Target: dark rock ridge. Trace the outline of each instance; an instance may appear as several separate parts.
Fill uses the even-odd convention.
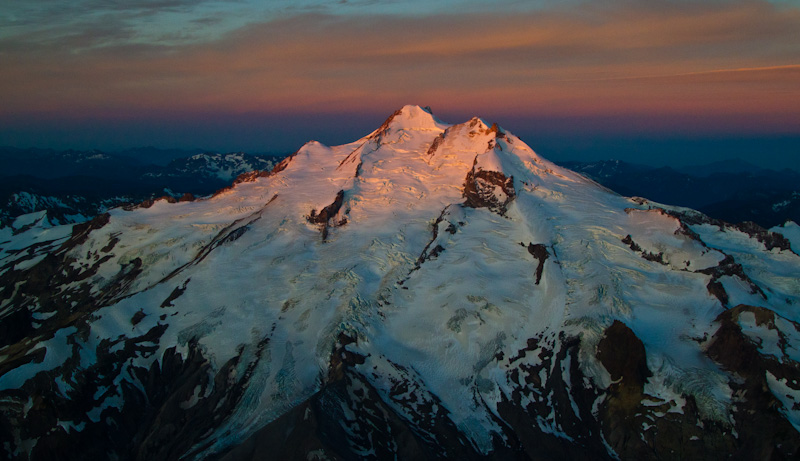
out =
[[[403,109],[398,109],[384,121],[380,127],[370,136],[370,139],[379,139],[388,134],[391,125],[394,120],[403,113]]]
[[[476,208],[487,208],[501,215],[505,215],[507,210],[508,204],[515,199],[516,195],[513,177],[507,177],[501,172],[478,169],[477,170],[474,165],[465,178],[463,195],[466,200],[465,206]],[[496,192],[495,187],[499,187],[505,196],[499,196]]]
[[[748,221],[737,224],[735,228],[755,238],[759,241],[764,244],[767,250],[777,249],[783,251],[792,251],[790,242],[782,235],[774,232],[770,232],[754,222]]]
[[[710,218],[697,212],[681,212],[659,208],[650,208],[647,212],[654,212],[675,218],[678,222],[679,228],[675,231],[675,235],[684,235],[698,242],[705,248],[711,250],[697,233],[690,228],[689,224],[711,224],[717,226],[722,230],[738,230],[746,233],[760,242],[765,244],[765,249],[769,251],[776,249],[793,253],[787,239],[779,234],[768,231],[753,223],[745,223],[734,225]],[[721,280],[724,277],[735,277],[748,286],[751,294],[758,294],[762,299],[767,300],[767,295],[764,291],[745,271],[742,265],[736,262],[734,257],[721,249],[714,249],[724,257],[717,265],[703,269],[693,271],[711,276],[707,284],[707,292],[718,299],[723,306],[729,306],[729,295]],[[644,259],[664,265],[669,265],[664,259],[664,252],[654,253],[643,250],[640,245],[635,242],[630,234],[621,240]],[[630,214],[634,209],[624,210]],[[688,262],[685,271],[690,269]],[[642,199],[642,205],[648,202]]]
[[[446,132],[437,136],[434,140],[430,146],[427,151],[427,155],[430,157],[434,155],[445,139]]]
[[[629,233],[626,237],[621,240],[623,244],[624,243],[629,246],[631,250],[640,254],[643,259],[650,261],[657,262],[663,265],[667,264],[663,258],[663,252],[655,253],[645,251],[634,241]]]
[[[37,438],[41,441],[32,449],[28,460],[58,459],[69,460],[102,459],[143,460],[168,460],[194,456],[193,447],[208,443],[209,434],[229,418],[249,383],[251,370],[257,365],[268,339],[263,340],[254,352],[251,361],[245,360],[245,350],[214,373],[196,343],[190,342],[188,355],[183,357],[171,348],[148,368],[134,367],[129,378],[123,379],[118,387],[112,385],[119,365],[130,357],[157,349],[146,343],[159,340],[160,330],[139,338],[126,340],[124,347],[116,352],[111,352],[114,344],[106,344],[97,364],[76,377],[80,390],[64,395],[48,392],[55,385],[44,375],[39,375],[19,390],[1,392],[4,402],[0,422],[0,445],[9,451],[20,439]],[[119,408],[106,408],[94,419],[87,414],[97,405],[96,396],[104,389],[117,396],[125,403]],[[70,421],[82,429],[77,430],[58,425],[54,418]],[[25,404],[28,395],[34,395],[35,405],[26,411]]]
[[[741,264],[736,263],[732,256],[726,255],[724,259],[719,262],[717,266],[697,271],[712,276],[708,284],[708,291],[719,299],[723,305],[728,305],[728,295],[720,281],[723,276],[736,277],[748,285],[752,294],[758,294],[765,300],[767,296],[763,291],[745,272]]]
[[[328,239],[329,227],[338,227],[347,224],[347,219],[343,217],[340,221],[334,221],[342,206],[344,197],[344,191],[340,190],[337,194],[333,202],[325,207],[318,213],[316,210],[312,210],[307,218],[308,222],[315,224],[319,224],[321,228],[322,240],[324,241]]]
[[[676,217],[683,223],[691,225],[704,224],[709,224],[718,227],[721,231],[732,230],[737,230],[746,234],[762,243],[767,250],[777,249],[781,251],[792,251],[790,242],[782,235],[768,230],[753,222],[742,222],[737,224],[733,224],[717,219],[711,218],[699,212],[682,212],[670,210],[664,210],[664,212]]]
[[[535,271],[535,284],[539,286],[542,276],[545,262],[550,256],[546,246],[542,244],[537,244],[529,243],[527,247],[527,251],[539,262]]]
[[[786,333],[777,328],[775,322],[777,315],[769,309],[753,306],[739,305],[720,314],[715,321],[720,325],[707,347],[707,355],[724,368],[736,372],[736,378],[732,378],[729,384],[739,397],[734,408],[735,428],[738,435],[737,444],[729,451],[734,459],[796,459],[800,451],[800,438],[797,431],[786,419],[784,414],[787,409],[770,389],[768,374],[785,381],[786,385],[795,390],[800,389],[800,363],[788,358],[785,341],[783,341],[782,356],[769,355],[759,350],[760,346],[753,338],[747,336],[742,330],[741,319],[743,312],[752,314],[757,325],[773,331],[783,338]],[[800,331],[800,325],[787,319],[782,319],[796,331]],[[800,406],[795,402],[793,410]]]

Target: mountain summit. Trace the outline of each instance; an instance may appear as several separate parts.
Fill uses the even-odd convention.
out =
[[[732,226],[690,210],[617,195],[576,173],[543,159],[511,132],[477,118],[453,126],[439,121],[427,109],[406,105],[367,137],[339,147],[310,142],[270,171],[240,175],[234,185],[206,199],[173,203],[157,200],[133,209],[115,209],[85,224],[47,228],[30,225],[0,239],[0,444],[12,459],[385,459],[487,458],[554,459],[790,458],[800,454],[800,283],[800,242],[752,225]]]

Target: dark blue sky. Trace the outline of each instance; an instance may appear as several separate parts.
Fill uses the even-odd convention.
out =
[[[330,145],[353,141],[375,129],[392,111],[368,115],[314,114],[273,117],[251,114],[184,121],[120,120],[57,120],[0,128],[0,145],[34,147],[118,150],[152,145],[165,148],[200,149],[226,152],[243,151],[258,153],[291,153],[311,138]],[[624,123],[615,124],[607,120],[583,120],[573,121],[552,119],[497,117],[498,123],[519,136],[542,156],[554,160],[592,160],[615,159],[642,164],[684,166],[737,158],[762,167],[777,169],[790,168],[800,171],[800,135],[736,133],[706,133],[702,131],[642,133],[638,130],[626,130]],[[471,116],[456,113],[443,116],[434,109],[435,114],[449,123],[463,122]]]

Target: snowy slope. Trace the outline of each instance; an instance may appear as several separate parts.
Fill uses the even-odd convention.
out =
[[[771,228],[770,231],[782,234],[791,242],[792,249],[797,253],[800,253],[800,225],[792,221],[788,221],[782,225]]]
[[[8,226],[20,215],[46,210],[48,222],[55,225],[84,222],[114,207],[167,195],[178,198],[187,193],[195,195],[207,195],[230,184],[239,175],[257,170],[270,171],[284,156],[254,155],[239,153],[203,153],[173,160],[166,166],[146,165],[127,159],[95,151],[82,153],[76,152],[41,154],[30,152],[33,161],[22,154],[8,156],[1,164],[14,167],[21,163],[22,167],[3,172],[27,173],[26,175],[5,177],[0,192],[0,226]],[[41,173],[30,165],[27,171],[24,167],[31,163],[42,165]],[[79,172],[90,163],[97,165]]]
[[[692,211],[620,196],[540,157],[516,136],[478,118],[450,126],[418,106],[405,106],[371,134],[350,144],[331,147],[311,141],[267,175],[256,173],[208,199],[175,203],[157,201],[148,208],[115,209],[85,225],[52,228],[46,236],[2,235],[0,404],[7,433],[0,441],[16,458],[44,458],[64,443],[101,457],[127,452],[150,458],[254,457],[262,449],[301,447],[280,457],[373,457],[586,456],[593,458],[655,458],[709,454],[761,454],[764,447],[797,456],[800,392],[797,350],[800,258],[778,234],[715,223]],[[734,359],[744,351],[754,355],[745,368]],[[763,413],[759,420],[749,417],[753,409]]]

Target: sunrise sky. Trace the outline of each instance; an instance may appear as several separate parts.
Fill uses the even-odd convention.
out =
[[[541,1],[399,0],[395,1],[229,0],[72,1],[30,0],[0,5],[0,146],[115,149],[147,145],[266,152],[292,151],[311,138],[330,144],[352,141],[377,127],[391,112],[405,104],[430,105],[438,117],[455,124],[476,114],[510,129],[543,155],[627,159],[660,164],[745,157],[768,166],[800,168],[800,1]]]

